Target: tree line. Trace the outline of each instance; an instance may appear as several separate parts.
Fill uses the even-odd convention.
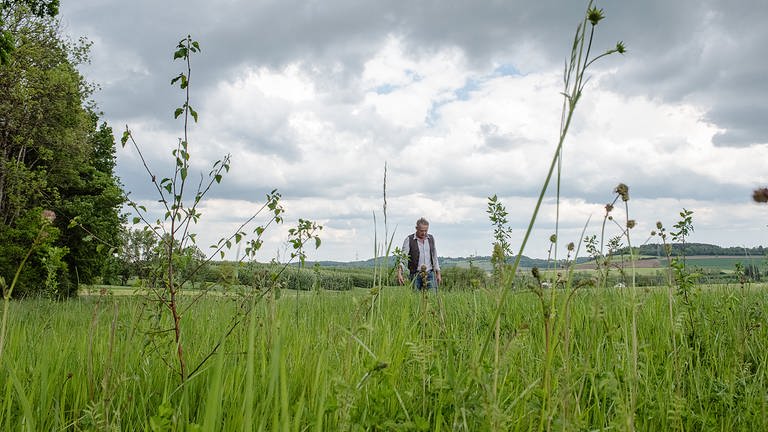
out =
[[[77,66],[88,61],[89,43],[83,39],[75,42],[64,39],[58,19],[58,1],[30,0],[2,0],[0,4],[0,274],[5,289],[15,278],[14,297],[44,294],[59,298],[75,295],[78,283],[90,283],[102,277],[119,243],[123,220],[120,210],[125,195],[115,174],[115,144],[112,130],[101,118],[101,114],[90,98],[94,89],[77,70]],[[16,279],[16,272],[25,261],[23,268]]]
[[[702,243],[684,243],[671,243],[670,256],[680,256],[684,255],[689,256],[754,256],[752,257],[764,256],[768,250],[760,246],[750,248],[740,247],[723,247],[715,245]],[[640,255],[666,257],[663,244],[646,244],[635,248],[635,253]],[[621,254],[629,254],[628,248],[625,248],[617,253]]]

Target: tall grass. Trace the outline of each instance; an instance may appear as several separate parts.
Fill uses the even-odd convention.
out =
[[[61,304],[40,300],[19,302],[13,310],[6,357],[0,376],[0,430],[180,430],[194,424],[208,430],[538,430],[542,405],[548,402],[559,408],[568,400],[568,410],[548,409],[546,421],[554,429],[627,429],[628,421],[638,430],[765,430],[768,353],[768,296],[764,290],[725,286],[703,290],[696,313],[705,324],[695,352],[681,346],[683,358],[697,364],[683,376],[684,398],[674,391],[676,376],[669,333],[676,331],[665,318],[668,299],[664,288],[637,291],[640,309],[627,302],[619,289],[586,289],[570,300],[569,368],[560,367],[566,359],[558,355],[545,360],[543,324],[536,296],[527,290],[513,293],[515,302],[507,302],[500,325],[502,344],[498,371],[490,363],[477,361],[486,333],[494,327],[495,296],[483,291],[441,293],[444,309],[430,296],[426,307],[406,288],[382,290],[377,319],[359,321],[357,311],[368,293],[310,293],[299,298],[299,322],[295,321],[295,299],[267,299],[253,305],[248,325],[238,327],[207,366],[180,387],[171,370],[152,354],[143,334],[134,330],[135,317],[143,306],[138,299],[103,297],[94,322],[95,300],[89,298]],[[188,336],[209,344],[241,301],[213,297],[205,300]],[[637,381],[627,364],[632,335],[627,329],[633,309],[637,311]],[[551,396],[540,392],[542,362],[551,361]],[[86,365],[93,363],[93,393]],[[634,381],[634,408],[627,392]],[[189,350],[190,360],[206,354]],[[90,334],[95,334],[89,355]]]

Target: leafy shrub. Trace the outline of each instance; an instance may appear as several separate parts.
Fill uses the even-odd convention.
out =
[[[341,273],[331,272],[319,272],[316,279],[317,287],[321,289],[336,291],[349,290],[353,287],[350,277]]]
[[[374,283],[374,279],[372,274],[360,273],[352,273],[347,275],[348,278],[352,287],[363,288],[371,288]]]
[[[298,269],[294,267],[289,267],[279,275],[278,281],[283,288],[304,290],[321,289],[335,291],[346,291],[356,288],[371,288],[374,283],[373,271],[369,269],[348,268],[320,268],[316,269],[306,268]],[[272,264],[254,263],[242,263],[237,274],[239,284],[260,288],[267,286],[270,282],[274,273],[280,272],[282,266],[276,266]],[[221,277],[217,271],[213,283]]]
[[[447,291],[475,290],[487,287],[489,282],[489,277],[485,271],[478,267],[471,267],[467,268],[459,267],[448,267],[442,269],[442,278],[443,282],[440,288]]]
[[[284,284],[283,286],[288,289],[295,290],[311,290],[314,286],[316,280],[316,276],[311,270],[301,269],[288,269],[282,273],[280,279]]]

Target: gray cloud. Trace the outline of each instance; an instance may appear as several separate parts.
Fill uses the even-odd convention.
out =
[[[616,7],[616,20],[606,21],[609,31],[601,33],[622,35],[629,48],[626,65],[620,67],[620,72],[610,82],[611,87],[620,91],[646,95],[666,101],[689,101],[710,107],[705,118],[725,130],[716,140],[717,145],[738,147],[768,142],[768,129],[764,120],[768,114],[768,86],[765,81],[763,59],[755,53],[763,52],[768,39],[768,30],[763,23],[768,13],[768,3],[751,0],[736,2],[637,2]]]
[[[500,58],[516,64],[523,71],[531,69],[519,59],[519,48],[529,45],[545,64],[554,65],[563,62],[568,41],[583,7],[579,2],[446,2],[366,1],[306,2],[297,0],[280,2],[189,2],[173,7],[147,0],[132,2],[81,2],[63,5],[64,20],[76,31],[81,30],[103,42],[113,66],[123,71],[122,78],[106,86],[98,98],[107,115],[122,118],[139,115],[171,121],[168,112],[174,108],[180,96],[165,84],[179,69],[168,61],[175,43],[188,32],[202,42],[203,54],[196,62],[195,77],[203,88],[238,73],[245,63],[278,68],[299,58],[319,76],[326,76],[329,90],[336,92],[358,77],[362,64],[389,34],[405,35],[408,49],[415,53],[431,52],[446,46],[460,46],[471,61],[483,66]],[[626,41],[630,51],[625,61],[612,61],[602,67],[620,66],[613,88],[645,94],[671,101],[694,100],[711,106],[706,119],[725,129],[718,145],[746,145],[768,141],[764,119],[768,109],[768,95],[759,54],[768,41],[768,29],[763,25],[768,6],[759,0],[730,3],[687,0],[673,3],[657,1],[598,5],[606,10],[607,19],[599,24],[595,49],[612,48],[617,38]],[[131,61],[139,60],[146,68],[146,75],[131,73]],[[742,101],[741,111],[726,105]]]
[[[188,33],[201,42],[203,53],[193,58],[193,105],[201,114],[201,124],[192,131],[200,160],[214,159],[229,151],[234,155],[232,172],[210,197],[258,201],[274,187],[294,201],[321,198],[337,202],[351,196],[366,200],[380,198],[382,162],[389,161],[389,188],[393,201],[420,191],[448,206],[461,206],[460,199],[496,194],[523,199],[536,195],[549,165],[556,137],[530,134],[540,124],[557,124],[558,118],[533,117],[505,126],[506,104],[493,105],[502,113],[472,112],[466,125],[456,126],[463,104],[451,111],[448,107],[464,100],[497,97],[483,90],[484,80],[500,74],[516,77],[560,72],[584,4],[580,2],[452,1],[276,1],[180,2],[79,0],[62,4],[62,22],[73,36],[86,35],[95,41],[92,64],[83,69],[87,77],[104,88],[94,96],[115,130],[149,122],[170,138],[181,134],[181,122],[173,120],[172,110],[183,102],[183,94],[168,84],[184,65],[171,59],[177,41]],[[626,105],[634,96],[660,104],[691,105],[702,112],[700,120],[720,129],[711,140],[718,149],[753,149],[752,153],[727,153],[759,155],[768,142],[768,84],[764,79],[763,49],[768,43],[768,5],[762,0],[731,2],[682,0],[677,2],[650,1],[642,2],[599,2],[608,17],[597,26],[596,53],[623,39],[630,52],[596,64],[594,72],[601,79],[593,86],[619,94]],[[727,206],[748,197],[749,187],[739,171],[717,175],[675,160],[692,156],[691,147],[712,151],[697,138],[685,139],[689,130],[663,131],[673,138],[650,136],[647,142],[632,141],[628,146],[646,145],[645,152],[633,161],[610,149],[583,152],[569,147],[572,140],[600,138],[600,113],[588,110],[594,94],[589,86],[565,148],[564,198],[604,204],[619,181],[629,184],[636,199],[685,199],[717,202]],[[368,93],[362,72],[392,36],[398,39],[405,58],[428,58],[449,49],[459,49],[468,76],[430,99],[431,110],[414,114],[430,121],[418,126],[398,124],[374,106],[363,103]],[[247,72],[263,67],[278,73],[292,64],[314,85],[315,99],[305,103],[284,102],[258,94],[249,95],[250,106],[231,107],[221,85],[239,81]],[[441,250],[467,256],[460,243],[483,249],[488,242],[484,209],[479,207],[470,221],[442,225]],[[144,173],[128,157],[119,156],[118,172],[137,198],[156,199]],[[353,226],[367,220],[370,210],[337,211],[332,226]],[[290,122],[296,111],[313,113],[313,136],[305,136]],[[449,137],[452,127],[467,130],[465,151],[457,151]],[[404,85],[400,92],[415,95],[421,88]],[[524,221],[529,209],[517,209],[516,220]],[[466,240],[462,233],[471,233],[478,242]],[[428,156],[428,170],[417,169]]]

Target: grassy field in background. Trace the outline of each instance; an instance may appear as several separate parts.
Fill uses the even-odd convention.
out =
[[[762,271],[768,270],[768,260],[763,256],[753,257],[719,256],[690,256],[685,258],[687,265],[691,267],[698,267],[710,270],[715,270],[727,272],[733,272],[737,263],[745,266],[750,265],[754,265]],[[634,261],[636,269],[654,269],[661,270],[669,268],[669,264],[667,258],[662,258],[643,256]],[[628,269],[631,268],[631,262],[626,256],[623,261],[619,258],[614,258],[612,262],[615,264],[623,263],[624,268]],[[576,265],[578,270],[594,269],[595,265],[592,261]]]
[[[384,287],[378,298],[366,290],[297,292],[289,290],[257,300],[238,296],[209,296],[187,311],[183,337],[186,356],[192,365],[202,360],[216,342],[224,341],[219,351],[181,387],[175,371],[174,344],[153,329],[170,328],[141,296],[93,295],[62,303],[39,300],[12,302],[7,348],[0,372],[0,430],[225,430],[483,430],[626,430],[630,424],[637,430],[768,430],[768,297],[763,285],[697,287],[688,305],[676,300],[670,322],[668,288],[622,289],[584,289],[573,295],[567,314],[546,318],[538,298],[530,290],[514,291],[502,309],[498,346],[483,348],[492,333],[497,291],[452,292],[423,297],[402,287]],[[631,356],[632,305],[637,305],[637,358]],[[246,320],[223,340],[232,318],[252,306]],[[564,293],[550,292],[557,311],[563,311]],[[547,333],[553,337],[550,355],[546,354]],[[549,369],[548,385],[544,387],[544,365]],[[555,331],[546,332],[545,322],[553,323]]]
[[[685,258],[690,265],[718,271],[733,272],[737,263],[744,265],[754,265],[762,271],[768,270],[768,260],[763,256],[690,256]],[[480,257],[472,260],[452,258],[446,260],[444,267],[453,266],[464,268],[472,266],[480,268],[488,272],[492,271],[492,265],[488,257]],[[641,256],[636,259],[636,268],[641,269],[651,268],[656,269],[669,268],[667,257]],[[627,255],[623,257],[618,256],[611,258],[614,264],[624,263],[625,268],[629,269],[631,261]],[[594,262],[588,261],[575,265],[578,270],[587,270],[596,268]],[[544,262],[538,266],[541,270],[552,264]],[[521,265],[521,268],[530,269],[532,265]],[[545,260],[529,260],[525,261],[547,261]]]
[[[716,269],[727,272],[733,272],[738,262],[744,266],[749,265],[753,265],[757,267],[762,271],[768,270],[768,260],[764,257],[760,256],[754,257],[743,257],[721,256],[714,257],[710,256],[693,256],[687,258],[688,265],[695,267],[700,267],[710,269]],[[659,261],[662,266],[667,266],[667,260],[665,259]]]

